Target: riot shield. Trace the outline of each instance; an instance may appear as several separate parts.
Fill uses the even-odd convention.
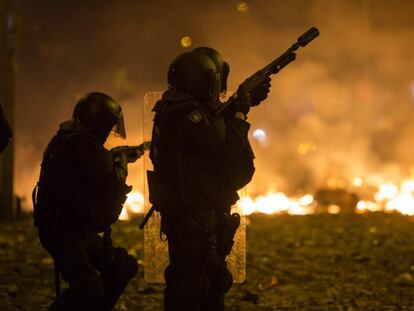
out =
[[[164,271],[169,262],[168,253],[168,244],[165,237],[160,230],[160,214],[155,211],[144,228],[144,270],[145,280],[150,283],[164,283]],[[229,269],[233,276],[234,282],[241,283],[245,280],[246,276],[246,220],[244,215],[241,215],[241,220],[240,225],[235,236],[234,243],[231,253],[226,259]],[[154,114],[152,109],[157,101],[161,98],[162,92],[150,92],[144,95],[143,115],[144,141],[150,141],[151,137]],[[144,210],[146,214],[150,210],[151,206],[149,202],[148,187],[146,176],[144,176],[144,193],[145,199]],[[144,175],[149,170],[154,169],[149,158],[149,153],[145,153],[144,158]],[[241,213],[237,206],[234,206],[231,211]],[[243,196],[244,191],[240,192]]]

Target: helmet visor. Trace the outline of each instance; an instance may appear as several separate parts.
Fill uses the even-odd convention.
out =
[[[114,126],[112,130],[113,133],[114,131],[115,136],[118,136],[124,139],[126,139],[126,133],[124,119],[122,111],[120,111],[118,115],[118,120],[116,124]]]

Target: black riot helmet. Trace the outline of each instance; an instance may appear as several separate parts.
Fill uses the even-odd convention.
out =
[[[207,56],[200,53],[186,52],[176,57],[169,67],[168,76],[168,80],[169,88],[180,92],[188,94],[199,100],[209,103],[218,103],[219,97],[219,84],[220,80],[219,73],[212,59]]]
[[[73,119],[79,121],[95,136],[103,143],[106,139],[111,131],[125,139],[126,137],[124,121],[121,106],[112,98],[105,94],[97,92],[92,92],[80,99],[76,105],[73,112]]]
[[[198,53],[200,53],[207,56],[211,59],[213,60],[220,75],[220,95],[225,95],[227,90],[227,81],[230,69],[230,67],[228,63],[224,61],[224,60],[220,53],[214,49],[213,49],[209,47],[198,47],[193,50],[193,52]]]

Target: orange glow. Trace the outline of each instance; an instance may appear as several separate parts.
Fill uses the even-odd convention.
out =
[[[255,197],[249,196],[243,196],[237,203],[237,207],[243,215],[250,215],[254,213],[273,214],[306,215],[316,213],[317,203],[311,194],[307,194],[300,197],[290,197],[285,193],[273,191],[269,191],[264,195],[259,195]],[[355,211],[357,213],[380,212],[398,212],[404,215],[414,216],[414,180],[405,180],[400,185],[393,183],[384,183],[377,186],[376,191],[373,195],[374,200],[360,200],[357,204]],[[136,215],[144,213],[144,197],[141,192],[135,191],[129,194],[120,217],[121,220],[126,220]],[[331,214],[336,214],[341,212],[341,207],[337,205],[328,205],[327,212]],[[360,188],[364,186],[360,177],[355,177],[352,182],[353,186]],[[337,180],[332,179],[337,186],[342,183]]]
[[[144,197],[142,193],[137,191],[133,191],[127,195],[127,199],[125,203],[119,218],[121,220],[127,220],[131,218],[132,216],[145,213],[144,212]]]

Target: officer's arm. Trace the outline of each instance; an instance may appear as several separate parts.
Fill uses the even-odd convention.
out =
[[[97,231],[101,231],[103,227],[111,224],[116,221],[122,209],[122,206],[126,198],[126,194],[132,189],[125,184],[127,172],[125,168],[118,163],[114,163],[111,153],[98,144],[90,143],[81,147],[82,151],[82,159],[83,165],[82,174],[83,183],[86,187],[85,199],[89,201],[87,203],[86,220],[90,226],[95,228]]]

